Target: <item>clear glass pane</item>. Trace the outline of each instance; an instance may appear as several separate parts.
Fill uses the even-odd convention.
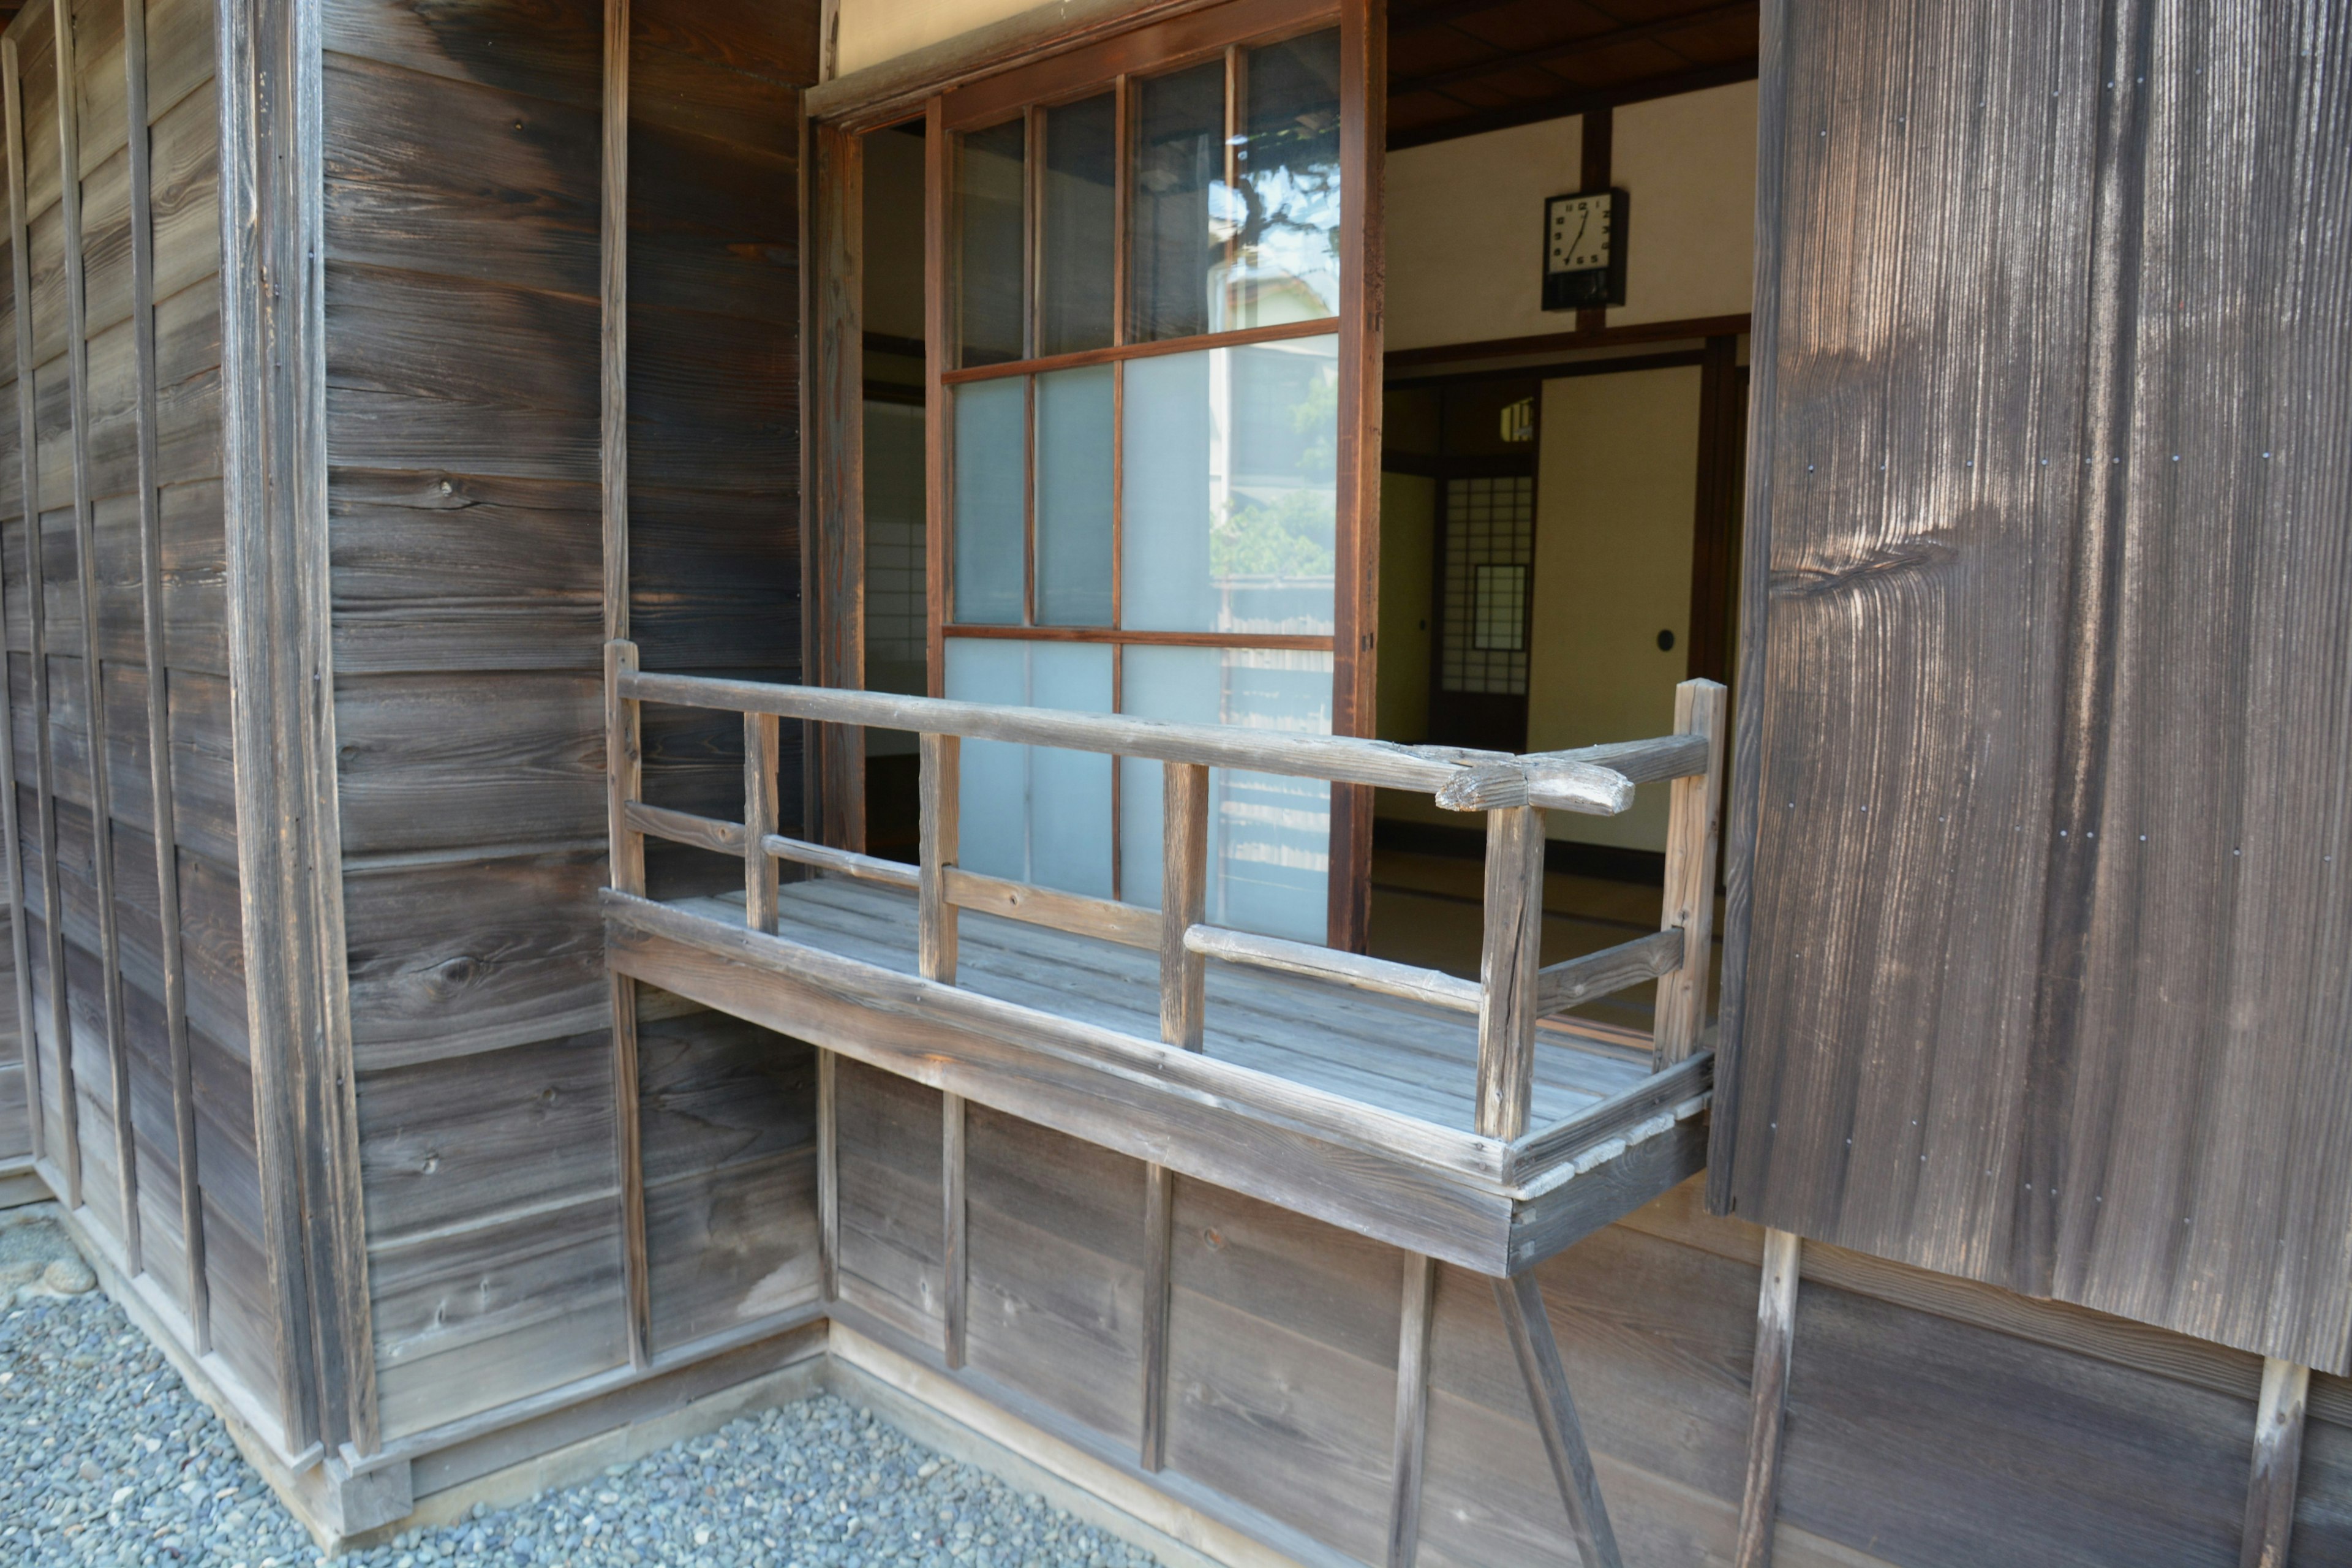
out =
[[[1214,331],[1212,300],[1220,300],[1233,201],[1224,183],[1224,66],[1213,60],[1190,69],[1137,83],[1130,257],[1130,334],[1138,342],[1157,341]]]
[[[1328,923],[1329,786],[1319,781],[1212,769],[1206,917],[1213,923],[1309,942],[1324,941]],[[1329,732],[1333,661],[1329,654],[1271,650],[1129,647],[1124,652],[1123,710],[1139,716],[1321,734]],[[1121,760],[1120,838],[1123,895],[1128,901],[1157,908],[1162,885],[1162,768],[1156,761]]]
[[[1117,163],[1115,96],[1108,93],[1046,111],[1045,131],[1042,234],[1044,276],[1039,302],[1039,353],[1053,354],[1105,347],[1112,342],[1114,243],[1116,232],[1115,176]]]
[[[1139,359],[1126,365],[1122,620],[1133,629],[1329,635],[1334,626],[1337,403],[1337,339],[1321,337]]]
[[[928,601],[926,589],[925,411],[920,403],[868,398],[864,408],[865,580],[866,689],[920,695],[927,689]],[[869,752],[877,736],[888,732],[869,731]]]
[[[1041,374],[1036,380],[1036,619],[1040,625],[1108,626],[1112,621],[1112,480],[1114,423],[1113,370],[1107,365]]]
[[[1108,899],[1112,888],[1111,760],[1104,755],[967,740],[961,747],[959,863],[972,871]],[[1041,644],[993,639],[950,638],[946,645],[946,694],[953,700],[1105,712],[1112,710],[1112,649],[1099,644]]]
[[[963,136],[957,163],[957,181],[960,363],[966,366],[1002,363],[1024,357],[1025,120],[1018,119]]]
[[[1234,329],[1318,319],[1337,313],[1341,264],[1338,247],[1341,195],[1339,131],[1339,53],[1338,30],[1330,30],[1245,51],[1244,103],[1237,148],[1239,191],[1234,216],[1239,226],[1228,289],[1227,321]]]
[[[964,624],[1016,625],[1023,622],[1025,593],[1024,460],[1026,442],[1025,377],[964,384],[952,392],[955,437],[953,477],[953,618]]]

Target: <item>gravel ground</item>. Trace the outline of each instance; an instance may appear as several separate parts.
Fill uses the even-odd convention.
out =
[[[695,1568],[854,1568],[883,1563],[992,1568],[1156,1568],[1157,1559],[966,1466],[940,1458],[853,1405],[825,1395],[758,1414],[511,1510],[480,1509],[457,1525],[414,1531],[340,1562],[387,1568],[691,1564]],[[165,1361],[102,1294],[60,1295],[38,1282],[0,1293],[0,1563],[202,1565],[205,1568],[309,1568],[323,1559]],[[0,1229],[0,1264],[56,1258],[63,1235],[47,1223]]]

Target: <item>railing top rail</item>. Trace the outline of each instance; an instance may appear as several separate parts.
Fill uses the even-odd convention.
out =
[[[1081,711],[992,705],[929,698],[717,678],[625,672],[618,676],[616,696],[626,700],[1043,746],[1174,763],[1204,764],[1430,794],[1453,809],[1478,811],[1515,804],[1597,815],[1616,815],[1632,805],[1635,784],[1705,772],[1708,761],[1705,737],[1683,735],[1530,756]]]

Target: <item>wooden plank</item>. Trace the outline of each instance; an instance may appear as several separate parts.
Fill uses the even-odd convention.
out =
[[[638,700],[683,706],[772,713],[781,717],[945,734],[1175,763],[1192,763],[1434,794],[1468,764],[1496,760],[1493,754],[1360,739],[1160,721],[1132,716],[973,703],[873,692],[846,691],[712,678],[640,673],[624,679],[622,691]],[[1620,814],[1632,801],[1633,782],[1606,768],[1569,773],[1545,769],[1529,782],[1528,798],[1536,806],[1604,815]]]
[[[1705,772],[1676,777],[1672,784],[1661,931],[1680,931],[1684,940],[1683,963],[1660,976],[1654,1029],[1653,1064],[1661,1068],[1689,1057],[1696,1048],[1706,1021],[1727,689],[1714,681],[1692,680],[1676,687],[1676,733],[1704,737],[1708,750]]]
[[[945,1364],[951,1370],[961,1367],[965,1362],[968,1328],[970,1256],[966,1184],[966,1113],[964,1099],[952,1093],[941,1094],[941,1159],[942,1248],[944,1351]]]
[[[1129,904],[970,872],[950,865],[941,870],[946,904],[1137,948],[1156,949],[1160,946],[1161,921],[1157,912]]]
[[[1192,933],[1203,921],[1206,910],[1209,770],[1198,764],[1163,763],[1163,829],[1161,904],[1158,937],[1160,980],[1160,1038],[1187,1050],[1202,1049],[1204,1025],[1206,969],[1204,958],[1191,947]]]
[[[22,1097],[26,1124],[25,1152],[35,1159],[46,1154],[32,983],[32,959],[26,920],[26,885],[16,753],[17,699],[8,655],[20,636],[30,636],[4,607],[21,590],[29,604],[38,597],[25,588],[31,580],[27,563],[4,574],[15,583],[0,583],[0,874],[5,874],[15,1026],[22,1064],[15,1090]],[[20,376],[16,334],[22,326],[26,285],[16,264],[23,242],[20,142],[15,44],[0,42],[0,112],[5,112],[11,199],[11,290],[7,303],[11,331],[9,369],[13,380]],[[22,454],[14,472],[0,480],[16,488],[22,531],[28,535],[36,530],[26,500],[30,494]],[[24,407],[25,387],[20,379],[17,386],[20,417],[15,437],[21,446],[27,442]]]
[[[224,226],[219,448],[226,456],[226,565],[238,858],[261,1221],[278,1392],[289,1444],[373,1450],[379,1442],[373,1339],[362,1205],[341,899],[320,896],[317,868],[342,863],[336,709],[319,695],[333,689],[328,550],[326,299],[320,22],[316,0],[296,0],[249,14],[225,6],[219,37],[221,209],[255,219]]]
[[[1143,1225],[1144,1266],[1140,1353],[1138,1357],[1141,1387],[1138,1463],[1146,1472],[1159,1472],[1165,1463],[1169,1397],[1169,1341],[1171,1326],[1175,1173],[1162,1164],[1146,1162]]]
[[[1547,1016],[1649,979],[1676,973],[1689,966],[1690,937],[1679,927],[1671,928],[1540,969],[1536,977],[1538,1016]],[[1690,1053],[1685,1050],[1673,1060],[1684,1059]],[[1706,952],[1703,939],[1697,952]]]
[[[793,838],[772,836],[765,840],[769,855],[824,869],[835,870],[854,878],[913,890],[920,887],[919,868]]]
[[[156,260],[152,142],[149,126],[149,47],[146,0],[125,0],[126,112],[134,132],[129,139],[132,328],[137,358],[141,608],[146,669],[146,721],[150,825],[156,867],[161,1004],[167,1033],[177,1181],[176,1198],[185,1261],[184,1305],[199,1354],[209,1342],[194,1100],[181,922],[164,616],[165,581],[163,524],[159,489],[158,381],[154,315]]]
[[[778,827],[779,721],[772,715],[745,715],[744,725],[745,817],[742,828],[747,924],[755,931],[772,931],[776,923],[779,880],[777,862],[766,847]]]
[[[954,735],[926,731],[919,734],[919,837],[921,860],[919,914],[919,972],[927,979],[952,984],[957,964],[958,917],[947,878],[959,855],[960,795],[960,738]]]
[[[864,358],[861,321],[864,197],[863,140],[827,124],[810,127],[808,251],[810,316],[803,325],[811,364],[805,419],[812,437],[806,626],[811,647],[806,677],[812,684],[854,689],[865,686]],[[856,727],[827,726],[814,731],[821,821],[814,836],[829,844],[861,852],[866,848],[865,732]]]
[[[1589,1568],[1621,1568],[1622,1560],[1565,1373],[1540,1287],[1530,1273],[1494,1280],[1496,1297],[1520,1368],[1582,1563]]]
[[[1555,783],[1565,788],[1604,781],[1609,774],[1637,784],[1680,777],[1706,767],[1706,748],[1679,735],[1499,759],[1465,768],[1436,794],[1436,803],[1444,809],[1470,812],[1529,803],[1535,793]]]
[[[628,201],[630,0],[604,0],[604,35],[600,261],[601,269],[599,471],[603,514],[604,636],[607,642],[630,637],[628,412],[627,360],[629,209]]]
[[[1525,805],[1489,811],[1486,862],[1479,1016],[1479,1058],[1475,1125],[1482,1135],[1515,1140],[1526,1130],[1532,1084],[1542,916],[1544,833],[1540,813]]]
[[[1395,1449],[1386,1562],[1390,1568],[1413,1568],[1418,1552],[1427,1433],[1431,1340],[1434,1322],[1437,1265],[1427,1257],[1410,1257],[1405,1260],[1402,1321],[1398,1354]]]
[[[630,1365],[640,1370],[649,1364],[651,1353],[650,1268],[639,1091],[640,1075],[635,980],[617,971],[609,977],[612,1015],[612,1070],[614,1098],[614,1137],[619,1179],[617,1214],[623,1246],[624,1341]]]
[[[816,1053],[819,1078],[817,1110],[819,1249],[822,1300],[829,1306],[838,1300],[840,1289],[840,1169],[837,1117],[837,1081],[838,1059],[835,1052],[820,1048]]]
[[[2265,1360],[2257,1413],[2252,1471],[2248,1490],[2241,1568],[2286,1568],[2295,1527],[2295,1510],[2311,1369],[2269,1358]]]
[[[624,804],[622,819],[629,833],[651,837],[730,857],[743,857],[747,836],[743,824],[720,820],[688,812],[647,805],[632,799]]]
[[[816,1306],[820,1281],[814,1243],[814,1150],[806,1144],[767,1158],[690,1173],[648,1187],[647,1217],[655,1364],[659,1366],[716,1335],[736,1333]]]
[[[621,639],[608,639],[605,647],[605,680],[607,833],[612,855],[611,885],[621,891],[642,894],[646,886],[643,839],[629,825],[627,806],[644,795],[640,705],[620,695],[621,678],[636,668],[637,652],[635,645]]]
[[[1507,1254],[1508,1204],[1497,1195],[1436,1173],[1399,1151],[1416,1142],[1409,1133],[1389,1148],[1357,1148],[1234,1111],[1236,1101],[1196,1100],[1189,1089],[1172,1095],[1127,1081],[1125,1073],[1087,1068],[1039,1051],[1060,1036],[1073,1045],[1091,1035],[1048,1017],[1003,1016],[1004,1037],[894,1005],[878,1006],[866,985],[922,984],[868,976],[815,950],[797,949],[789,963],[772,969],[615,921],[613,963],[653,983],[778,1030],[1135,1157],[1160,1160],[1184,1173],[1252,1187],[1305,1213],[1475,1268],[1498,1272]],[[937,988],[954,1012],[999,1016],[988,1000],[954,988]],[[764,940],[733,927],[727,945]]]
[[[1778,1510],[1779,1455],[1793,1340],[1801,1266],[1801,1239],[1790,1232],[1766,1231],[1751,1386],[1753,1403],[1735,1568],[1770,1568]]]
[[[1358,990],[1475,1014],[1482,1006],[1484,993],[1479,985],[1443,972],[1371,958],[1311,944],[1197,924],[1184,930],[1181,947],[1190,954],[1334,983]],[[1197,1024],[1189,1048],[1199,1049]]]

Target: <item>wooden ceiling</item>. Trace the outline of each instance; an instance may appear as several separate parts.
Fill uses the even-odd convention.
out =
[[[1755,0],[1390,0],[1390,146],[1405,147],[1753,78],[1757,68],[1759,8]]]

